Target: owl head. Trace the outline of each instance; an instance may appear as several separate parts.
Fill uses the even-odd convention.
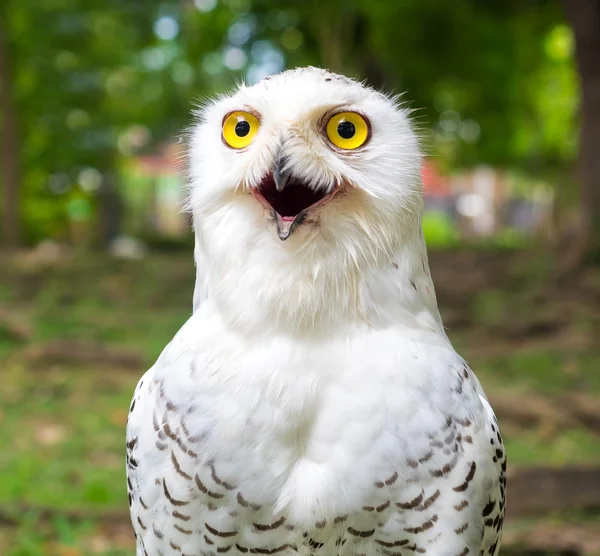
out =
[[[242,294],[258,299],[273,319],[287,311],[291,320],[312,312],[346,287],[346,297],[358,295],[356,281],[376,269],[398,264],[398,251],[421,244],[420,221],[422,202],[420,174],[421,156],[417,139],[405,110],[393,99],[351,79],[320,69],[310,67],[286,71],[251,86],[240,85],[234,93],[204,104],[190,133],[189,164],[190,202],[197,238],[196,255],[202,289],[213,291],[217,299],[234,307],[240,320],[249,306]]]

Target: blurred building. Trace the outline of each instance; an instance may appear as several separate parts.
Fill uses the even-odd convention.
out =
[[[183,237],[189,233],[189,216],[182,211],[186,196],[183,184],[183,146],[177,143],[168,143],[158,148],[156,152],[135,157],[130,161],[125,172],[123,193],[128,209],[129,228],[134,233],[167,237]]]
[[[438,169],[437,165],[430,159],[425,159],[421,169],[421,175],[423,183],[424,203],[424,207],[426,211],[439,211],[453,218],[455,214],[455,200],[451,185],[451,181],[449,177],[443,175]]]
[[[425,159],[422,170],[425,210],[440,213],[451,219],[456,226],[460,237],[467,238],[491,236],[506,228],[510,228],[521,232],[532,233],[542,228],[552,209],[552,197],[550,189],[542,184],[532,185],[526,188],[527,195],[515,192],[514,179],[507,171],[483,165],[446,177],[441,173],[433,160]]]

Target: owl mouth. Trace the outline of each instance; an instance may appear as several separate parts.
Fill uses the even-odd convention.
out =
[[[254,195],[265,207],[271,210],[276,221],[279,238],[284,241],[292,234],[295,228],[305,220],[309,209],[314,208],[323,204],[333,197],[336,191],[335,186],[329,193],[328,188],[315,188],[305,181],[293,176],[288,176],[283,186],[278,187],[273,173],[269,173],[262,180],[258,188],[253,188]]]

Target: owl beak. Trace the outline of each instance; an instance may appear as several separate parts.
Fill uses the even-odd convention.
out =
[[[290,218],[285,218],[280,215],[274,210],[274,215],[275,219],[277,232],[278,236],[281,241],[285,241],[301,223],[305,220],[306,216],[306,211],[304,211],[300,214],[292,219]]]
[[[316,187],[311,183],[295,176],[289,165],[289,161],[280,148],[275,158],[270,172],[263,177],[260,184],[252,189],[252,193],[259,202],[270,211],[275,222],[279,239],[284,241],[291,235],[298,226],[306,221],[310,210],[319,206],[331,199],[339,188],[335,186],[331,188]]]
[[[275,187],[278,192],[282,192],[288,182],[290,177],[290,173],[288,169],[286,169],[286,161],[282,154],[280,150],[277,156],[272,170],[273,178],[275,183]]]

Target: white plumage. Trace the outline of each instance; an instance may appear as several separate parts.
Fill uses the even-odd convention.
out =
[[[190,136],[190,206],[195,224],[197,275],[193,314],[136,387],[127,428],[127,471],[131,513],[139,555],[295,554],[308,555],[442,554],[494,556],[498,551],[504,513],[506,458],[497,422],[476,378],[448,341],[439,316],[420,224],[422,208],[419,147],[406,115],[396,101],[349,79],[313,67],[284,72],[203,106]],[[358,137],[364,121],[369,131],[358,147],[345,148]],[[328,123],[336,115],[342,123],[330,133]]]

